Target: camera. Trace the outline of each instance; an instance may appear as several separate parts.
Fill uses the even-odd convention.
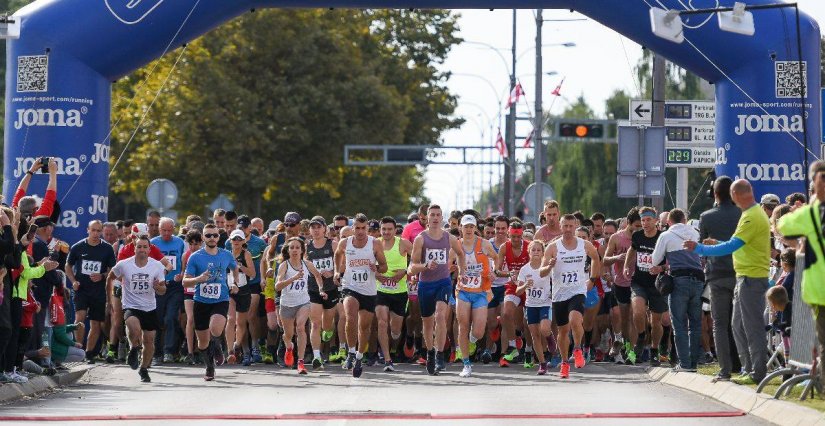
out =
[[[50,160],[50,157],[40,157],[39,161],[41,165],[41,172],[44,173],[48,173],[49,171],[48,165]]]

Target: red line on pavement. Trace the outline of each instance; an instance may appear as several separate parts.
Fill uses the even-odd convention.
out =
[[[742,411],[712,411],[708,412],[619,413],[569,413],[547,414],[453,414],[379,413],[318,413],[296,414],[230,414],[198,415],[172,414],[97,415],[59,416],[0,416],[0,422],[11,421],[38,421],[42,422],[59,421],[63,422],[82,421],[107,421],[124,420],[129,421],[178,420],[263,420],[314,421],[341,420],[474,420],[497,419],[582,419],[599,418],[606,419],[637,418],[704,418],[737,417],[747,415]]]

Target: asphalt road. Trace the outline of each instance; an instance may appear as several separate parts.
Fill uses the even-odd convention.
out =
[[[560,380],[557,371],[542,377],[520,367],[503,369],[492,365],[477,365],[473,377],[466,379],[459,378],[460,364],[453,364],[439,376],[431,377],[419,366],[400,365],[397,373],[384,373],[377,367],[366,368],[363,376],[357,380],[338,366],[327,366],[326,371],[300,376],[294,371],[270,366],[225,366],[218,368],[215,382],[207,383],[202,380],[203,368],[176,366],[153,367],[150,371],[152,383],[141,383],[136,372],[123,365],[100,365],[93,368],[76,385],[39,398],[20,401],[0,407],[0,424],[107,424],[125,420],[131,424],[230,424],[279,420],[278,424],[362,424],[366,425],[439,423],[444,424],[562,424],[637,425],[644,424],[693,425],[758,425],[767,423],[706,397],[650,380],[642,368],[593,363],[580,370],[572,370],[570,379]]]

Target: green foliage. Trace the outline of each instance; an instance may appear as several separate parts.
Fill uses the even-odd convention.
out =
[[[413,167],[343,167],[344,144],[437,144],[441,132],[459,123],[450,119],[456,101],[443,84],[447,79],[435,68],[457,41],[455,16],[446,11],[336,10],[315,10],[264,10],[236,19],[189,45],[174,70],[172,66],[180,54],[180,49],[115,84],[113,121],[121,120],[113,134],[113,156],[121,154],[164,79],[170,78],[114,172],[111,183],[114,192],[132,201],[140,200],[147,184],[153,179],[166,176],[180,187],[180,198],[175,208],[181,212],[203,213],[204,204],[222,192],[230,196],[238,210],[274,218],[293,208],[306,214],[365,213],[372,216],[405,212],[420,198],[423,186],[422,173]]]

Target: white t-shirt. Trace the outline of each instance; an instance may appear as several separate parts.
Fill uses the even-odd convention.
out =
[[[533,269],[529,263],[521,268],[517,279],[520,285],[527,282],[530,279],[534,280],[531,288],[525,288],[526,302],[525,306],[530,307],[544,307],[552,305],[551,288],[552,290],[552,279],[551,274],[541,277],[538,269]]]
[[[146,265],[142,267],[138,267],[135,262],[135,257],[133,256],[117,263],[112,270],[115,276],[121,278],[122,282],[122,301],[123,309],[135,309],[148,312],[156,309],[156,303],[154,285],[154,280],[164,281],[166,272],[162,263],[154,259],[149,258]]]

